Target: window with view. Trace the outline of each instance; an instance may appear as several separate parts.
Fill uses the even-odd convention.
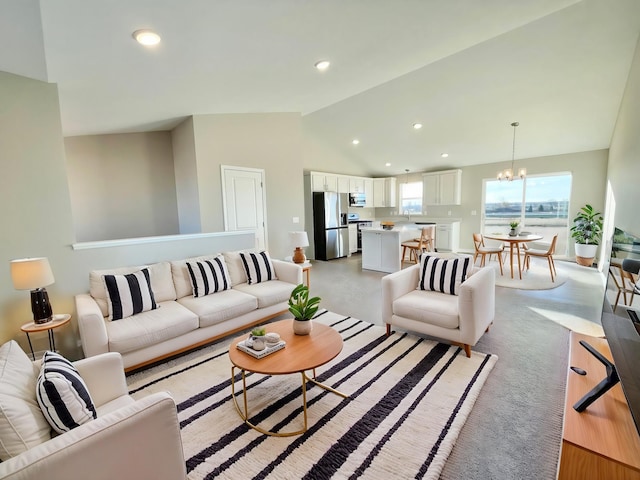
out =
[[[422,212],[422,206],[423,182],[409,182],[400,184],[400,212],[404,215],[415,214],[420,215]]]
[[[554,235],[558,234],[556,253],[562,255],[566,255],[569,236],[569,201],[571,193],[572,177],[570,173],[557,173],[544,175],[533,175],[526,177],[524,181],[501,182],[497,180],[484,180],[484,199],[482,224],[482,232],[486,234],[495,233],[506,233],[509,228],[509,223],[514,220],[520,223],[519,228],[520,232],[526,231],[544,236],[542,242],[550,243]]]

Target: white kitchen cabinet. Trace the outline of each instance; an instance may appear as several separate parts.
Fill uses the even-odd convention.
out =
[[[438,224],[436,230],[436,249],[439,251],[447,251],[456,252],[459,250],[460,228],[460,222],[452,222],[450,223]]]
[[[434,172],[423,174],[423,206],[444,205],[461,205],[461,175],[462,171],[460,169],[452,170],[438,172]]]
[[[374,207],[395,207],[397,203],[396,186],[397,180],[394,176],[389,178],[377,178],[373,179],[373,191]]]
[[[358,236],[357,228],[357,224],[352,224],[350,225],[349,226],[349,253],[351,254],[356,253],[358,249],[357,244],[357,234]]]
[[[400,270],[400,232],[370,229],[362,229],[362,269],[372,270],[390,273]]]
[[[337,189],[338,193],[350,193],[349,191],[350,181],[350,177],[341,175],[337,175]]]
[[[365,199],[366,203],[365,202],[365,207],[370,208],[374,208],[374,192],[373,179],[365,178],[363,182],[364,186]]]
[[[349,180],[349,193],[363,193],[365,192],[364,187],[364,178],[355,177],[351,177]]]
[[[311,187],[313,192],[320,192],[325,191],[334,192],[338,192],[338,175],[316,172],[311,172]]]

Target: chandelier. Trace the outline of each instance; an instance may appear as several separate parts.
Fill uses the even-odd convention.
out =
[[[511,167],[501,171],[497,173],[497,179],[500,181],[505,180],[511,182],[514,178],[515,169],[514,171],[515,149],[515,145],[516,129],[519,125],[519,122],[514,122],[510,124],[514,129],[513,133],[513,137],[512,158]],[[526,176],[526,168],[520,168],[517,173],[519,178],[524,179]]]

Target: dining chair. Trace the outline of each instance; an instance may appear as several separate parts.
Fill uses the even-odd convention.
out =
[[[554,235],[554,236],[548,249],[546,250],[529,248],[525,251],[524,264],[529,271],[530,265],[530,258],[533,257],[543,258],[547,258],[548,263],[550,271],[552,282],[555,282],[555,278],[557,275],[553,258],[553,254],[555,253],[555,249],[558,235]]]
[[[633,276],[639,274],[640,260],[632,259],[624,259],[621,261],[618,259],[612,258],[610,262],[609,272],[611,275],[618,290],[613,308],[613,312],[615,312],[619,302],[620,295],[623,294],[624,305],[631,306],[635,295],[640,293],[637,281]],[[614,273],[614,269],[618,269],[620,276],[619,280]],[[631,294],[629,302],[627,304],[627,294]]]
[[[414,263],[418,263],[420,254],[425,251],[433,251],[434,247],[433,243],[435,230],[435,225],[421,228],[421,234],[419,238],[406,241],[401,243],[402,248],[401,265],[404,261],[407,249],[409,250],[409,262],[413,261]]]
[[[504,251],[504,244],[496,247],[489,247],[484,244],[484,237],[478,233],[474,233],[473,238],[475,251],[474,258],[474,265],[479,255],[481,258],[480,266],[484,267],[487,254],[489,257],[489,261],[491,260],[491,256],[495,254],[497,257],[499,263],[501,276],[503,273],[503,260],[502,255]]]

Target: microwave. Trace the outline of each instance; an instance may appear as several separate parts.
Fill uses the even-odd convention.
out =
[[[349,196],[349,206],[352,207],[364,207],[366,204],[366,198],[364,193],[350,193]]]

